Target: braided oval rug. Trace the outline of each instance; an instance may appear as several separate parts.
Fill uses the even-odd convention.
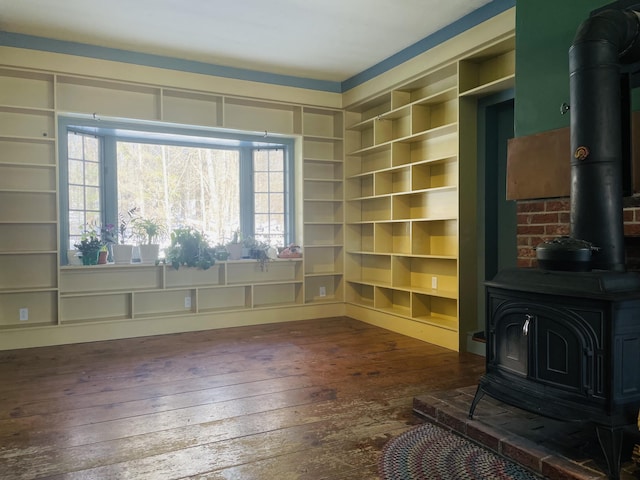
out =
[[[541,478],[518,465],[456,434],[430,423],[425,423],[414,428],[391,440],[384,446],[379,463],[379,472],[382,480],[536,480]]]

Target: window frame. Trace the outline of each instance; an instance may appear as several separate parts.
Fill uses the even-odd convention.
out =
[[[253,150],[280,149],[284,150],[285,176],[285,246],[295,240],[296,227],[295,222],[295,139],[283,135],[263,134],[151,121],[135,121],[123,119],[99,119],[94,116],[76,115],[58,115],[59,197],[59,229],[61,265],[66,265],[66,251],[73,247],[67,243],[69,238],[68,159],[67,136],[69,132],[95,135],[101,137],[101,176],[100,180],[102,224],[118,224],[117,191],[117,141],[126,141],[141,143],[238,150],[240,159],[240,223],[243,234],[255,235],[253,156]],[[223,239],[211,239],[215,242]]]

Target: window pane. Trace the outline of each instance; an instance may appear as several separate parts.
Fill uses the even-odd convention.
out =
[[[255,214],[255,230],[256,238],[263,241],[263,235],[269,233],[269,214]]]
[[[86,204],[85,208],[88,210],[99,211],[100,209],[100,189],[97,187],[86,187],[85,190],[86,200]]]
[[[284,213],[284,194],[280,193],[272,193],[268,196],[270,197],[269,206],[269,211],[272,213]]]
[[[69,243],[68,248],[73,248],[73,243],[77,243],[82,233],[89,228],[99,231],[101,224],[101,192],[100,188],[101,178],[100,139],[93,136],[68,131],[67,138],[68,157],[67,161],[68,183],[67,189],[68,199],[67,225],[69,236]]]
[[[98,152],[99,142],[94,138],[85,136],[84,147],[84,158],[89,161],[98,162],[99,160],[99,150]]]
[[[254,152],[254,171],[268,171],[268,151],[263,151],[259,150]]]
[[[239,151],[183,146],[149,145],[118,141],[118,208],[121,213],[135,206],[140,216],[159,220],[169,232],[176,228],[190,226],[205,233],[212,244],[229,241],[240,225],[240,200]],[[168,236],[160,240],[162,246],[168,246],[169,240]]]
[[[254,173],[254,192],[269,192],[269,173]]]
[[[276,151],[271,151],[269,158],[269,169],[271,172],[280,171],[284,171],[283,153],[280,149]]]
[[[69,160],[68,165],[68,174],[69,178],[68,179],[70,184],[82,184],[84,179],[84,171],[83,169],[84,165],[82,161]]]
[[[260,172],[254,172],[255,226],[256,236],[259,240],[264,241],[272,245],[284,245],[286,213],[284,167],[284,151],[274,149],[254,152],[254,165],[266,171]]]
[[[83,211],[69,211],[69,235],[80,235],[84,229],[85,222],[84,213]]]
[[[85,210],[84,191],[84,186],[69,186],[69,208],[76,210]]]
[[[101,215],[99,211],[91,212],[93,211],[86,211],[85,221],[86,219],[85,226],[91,228],[99,232],[102,224],[101,219]]]
[[[283,192],[284,190],[284,175],[281,171],[280,173],[272,173],[270,176],[270,190],[272,191]]]
[[[73,133],[68,134],[68,143],[67,147],[68,151],[68,157],[75,159],[83,159],[83,140],[84,136]]]
[[[256,193],[254,197],[255,199],[255,210],[256,214],[259,213],[269,213],[269,194],[265,193]]]
[[[100,178],[99,164],[91,162],[85,162],[85,184],[93,186],[99,186]]]
[[[276,234],[284,232],[284,214],[274,214],[270,216],[270,234]]]

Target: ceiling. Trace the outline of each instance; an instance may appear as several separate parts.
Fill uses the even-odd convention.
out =
[[[237,0],[10,0],[0,0],[0,31],[9,32],[202,62],[217,65],[320,80],[341,82],[371,67],[492,1],[486,0]]]

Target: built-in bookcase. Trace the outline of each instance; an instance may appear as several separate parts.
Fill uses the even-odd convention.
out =
[[[58,254],[57,241],[57,170],[55,160],[55,110],[54,75],[10,69],[0,69],[0,205],[0,313],[0,328],[12,328],[24,325],[51,325],[57,323]],[[28,324],[24,318],[28,313]]]
[[[440,66],[412,81],[346,108],[345,156],[345,301],[356,308],[347,311],[357,317],[374,318],[379,323],[404,332],[422,331],[421,337],[456,350],[465,332],[466,321],[460,298],[477,295],[476,278],[466,278],[464,261],[474,259],[477,252],[469,251],[461,236],[464,224],[475,215],[475,188],[470,186],[475,180],[476,103],[478,98],[514,87],[514,38],[508,38],[472,52],[460,59]]]
[[[514,86],[514,37],[494,42],[474,42],[472,33],[468,45],[482,45],[462,55],[459,51],[428,70],[410,65],[411,79],[393,79],[393,85],[375,93],[376,85],[392,84],[378,78],[343,94],[344,109],[335,94],[269,85],[269,100],[251,92],[245,83],[205,82],[201,76],[177,71],[168,76],[166,85],[145,66],[112,79],[107,68],[91,72],[83,60],[63,71],[46,71],[47,66],[27,57],[17,67],[0,67],[0,309],[1,348],[13,348],[15,338],[24,346],[122,336],[135,335],[292,319],[346,314],[457,350],[472,305],[466,302],[477,295],[465,266],[475,263],[478,254],[467,239],[474,234],[474,197],[477,99]],[[296,144],[295,185],[296,242],[302,245],[303,257],[260,264],[254,261],[222,262],[204,273],[150,265],[67,266],[60,256],[58,135],[56,118],[61,113],[200,126],[291,137]],[[281,101],[289,91],[296,102]],[[20,320],[20,312],[28,312],[27,320]],[[226,93],[212,91],[218,84]]]
[[[0,200],[3,206],[0,210],[0,328],[9,331],[38,326],[66,327],[116,321],[157,320],[290,307],[308,308],[321,317],[323,305],[334,304],[342,308],[344,297],[344,169],[344,126],[342,110],[273,101],[71,74],[45,73],[16,68],[1,68],[0,73]],[[296,184],[298,227],[295,241],[303,247],[303,258],[270,261],[263,265],[255,261],[220,262],[208,271],[189,269],[175,270],[161,266],[135,265],[65,266],[66,258],[59,258],[58,179],[56,117],[57,112],[89,115],[98,119],[110,117],[146,121],[155,121],[289,136],[297,139],[296,169],[303,177]],[[262,314],[266,322],[277,316]],[[326,316],[336,315],[333,307]]]
[[[305,282],[304,295],[305,303],[340,303],[344,301],[343,262],[344,264],[344,236],[343,232],[344,214],[344,144],[343,140],[344,132],[343,112],[339,110],[305,107],[303,111],[303,133],[304,231]]]
[[[176,270],[169,266],[141,265],[104,265],[89,267],[62,267],[60,278],[60,323],[65,324],[84,323],[164,317],[175,317],[206,313],[243,311],[268,307],[281,307],[303,304],[302,291],[303,282],[302,259],[275,260],[264,265],[254,260],[219,262],[207,270],[184,268]]]

